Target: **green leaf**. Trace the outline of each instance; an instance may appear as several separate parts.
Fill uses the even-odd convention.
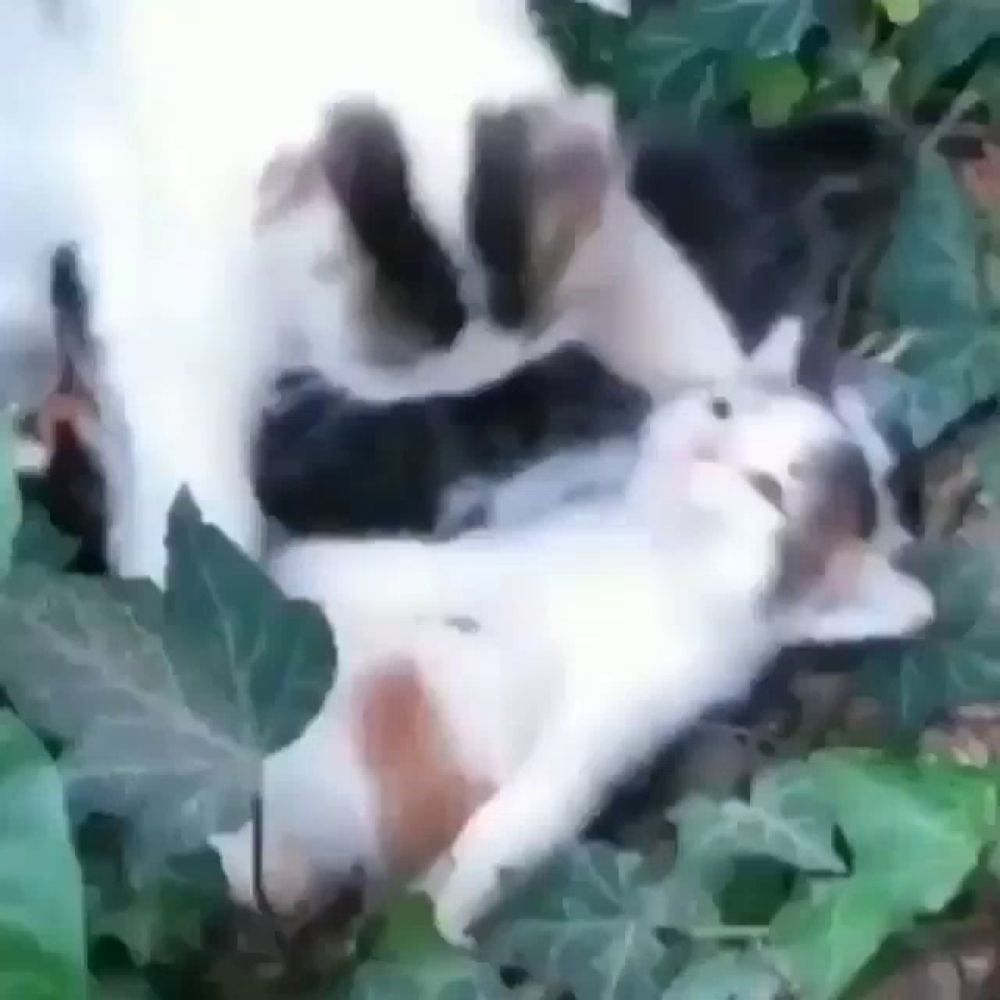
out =
[[[91,939],[109,937],[120,941],[128,950],[133,961],[141,967],[155,961],[166,962],[179,953],[189,953],[202,946],[206,920],[221,911],[229,901],[227,883],[216,854],[208,850],[198,854],[173,857],[155,871],[144,871],[129,865],[125,880],[94,877],[94,870],[88,871],[88,928]]]
[[[21,517],[21,499],[13,459],[14,437],[14,427],[12,415],[4,412],[0,417],[0,576],[6,574],[11,566],[14,540]]]
[[[919,16],[921,8],[921,0],[878,0],[890,21],[898,25],[906,25],[911,23]]]
[[[3,804],[0,822],[0,995],[21,1000],[71,1000],[84,997],[86,987],[82,884],[79,866],[70,840],[62,789],[57,770],[37,738],[9,712],[0,713],[0,798]]]
[[[793,763],[761,773],[755,780],[749,801],[731,799],[719,802],[697,795],[689,797],[670,813],[677,828],[677,851],[673,869],[661,889],[652,894],[652,909],[659,924],[684,931],[695,937],[718,930],[721,922],[715,900],[732,875],[735,861],[742,857],[765,857],[808,871],[824,873],[844,873],[844,865],[833,846],[834,825],[831,814],[802,765]]]
[[[81,809],[133,817],[138,848],[154,856],[200,847],[211,833],[234,828],[247,818],[264,756],[290,741],[318,711],[330,687],[334,650],[324,616],[309,604],[287,601],[265,574],[213,527],[202,523],[190,500],[182,496],[170,515],[168,591],[162,596],[152,584],[55,575],[30,565],[13,572],[0,592],[0,630],[6,645],[0,678],[22,715],[73,745],[61,764]]]
[[[819,19],[813,0],[684,0],[668,9],[655,8],[631,30],[621,61],[620,88],[630,106],[672,108],[695,123],[717,116],[744,91],[737,63],[748,56],[767,61],[795,54],[805,34]],[[779,65],[771,82],[759,82],[758,111],[765,116],[777,115],[782,106],[790,107],[797,101],[792,99],[802,82],[792,69],[793,59]]]
[[[861,72],[861,84],[864,95],[870,103],[878,106],[887,107],[890,102],[890,94],[892,85],[901,67],[900,61],[893,56],[884,55],[873,57],[867,60]]]
[[[998,815],[997,788],[989,776],[945,764],[896,760],[868,751],[831,751],[813,755],[808,764],[816,786],[828,800],[852,850],[853,870],[849,879],[814,882],[804,899],[792,901],[772,924],[771,939],[776,958],[805,995],[815,1000],[838,997],[889,934],[909,928],[917,914],[940,911],[955,895],[995,833]]]
[[[892,399],[891,410],[908,424],[919,446],[931,442],[949,422],[964,414],[972,405],[1000,390],[1000,331],[991,325],[989,306],[980,292],[976,251],[977,223],[971,203],[943,159],[933,152],[923,155],[914,188],[908,199],[891,248],[878,274],[877,295],[880,308],[914,336],[898,362],[903,371],[915,377],[904,392]]]
[[[795,57],[784,56],[755,62],[748,71],[747,84],[750,95],[750,111],[754,124],[762,126],[782,124],[788,120],[792,112],[808,91],[809,81]]]
[[[61,533],[52,523],[46,511],[39,506],[29,503],[24,509],[19,527],[13,543],[13,565],[34,564],[56,570],[63,570],[72,558],[78,547],[77,541]]]
[[[860,679],[865,690],[874,696],[901,729],[915,735],[936,711],[966,704],[1000,700],[1000,620],[991,598],[996,584],[995,556],[990,552],[955,539],[933,545],[926,542],[914,556],[914,569],[934,590],[937,607],[936,619],[919,640],[907,644],[897,651],[881,650],[869,656]]]
[[[661,1000],[776,1000],[784,994],[784,981],[759,955],[749,950],[739,952],[725,951],[690,966],[671,983]]]
[[[672,15],[687,35],[699,41],[703,46],[731,52],[749,53],[759,58],[767,58],[796,52],[804,36],[820,19],[815,0],[680,0]]]
[[[697,37],[693,37],[675,24],[673,15],[668,12],[653,15],[630,37],[623,63],[622,89],[630,105],[642,108],[668,108],[693,122],[700,122],[718,116],[726,105],[740,95],[738,79],[729,56],[723,52],[706,48]]]
[[[899,45],[899,53],[906,70],[906,91],[912,103],[923,97],[940,77],[963,64],[987,43],[1000,35],[1000,7],[992,0],[936,0],[926,5],[921,15],[903,31]]]
[[[469,954],[451,947],[436,932],[431,903],[422,895],[403,896],[383,915],[377,918],[378,928],[370,955],[353,976],[348,996],[353,1000],[430,1000],[437,998],[463,1000],[506,1000],[513,997],[493,968]]]
[[[482,938],[487,955],[502,964],[523,968],[543,984],[571,991],[578,1000],[629,1000],[660,995],[676,970],[674,958],[658,937],[648,902],[654,886],[639,856],[598,844],[576,845],[564,852],[523,891],[516,894],[491,918]]]

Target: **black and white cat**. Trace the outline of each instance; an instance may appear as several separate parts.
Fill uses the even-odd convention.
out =
[[[272,573],[289,594],[318,602],[337,630],[341,669],[327,703],[301,737],[265,762],[263,886],[271,904],[283,912],[316,904],[359,870],[374,890],[415,879],[432,893],[439,930],[459,942],[498,897],[502,876],[521,877],[577,835],[619,784],[709,708],[741,697],[783,645],[910,635],[931,621],[934,601],[921,583],[895,570],[870,541],[873,488],[865,459],[849,431],[821,401],[793,383],[799,333],[778,329],[732,379],[657,406],[643,425],[639,455],[622,494],[567,507],[520,529],[475,532],[451,541],[311,539],[295,543],[272,560]],[[249,827],[213,838],[236,897],[254,903],[252,833]]]
[[[379,405],[360,399],[313,371],[291,372],[278,383],[263,418],[256,454],[256,489],[264,510],[292,533],[336,532],[350,534],[399,531],[446,535],[471,524],[515,524],[576,496],[620,488],[636,455],[636,430],[651,406],[649,372],[632,372],[633,382],[617,376],[587,348],[569,344],[478,391]],[[894,474],[907,442],[896,434],[890,448],[868,419],[871,383],[880,381],[879,365],[839,356],[834,342],[841,331],[846,296],[859,291],[855,280],[888,232],[909,173],[906,143],[900,131],[879,117],[852,111],[834,113],[775,129],[734,129],[685,138],[660,123],[649,123],[633,141],[631,191],[664,244],[680,254],[731,323],[732,341],[741,353],[753,348],[783,313],[818,317],[799,380],[835,401],[861,439],[880,480],[893,470],[895,503],[883,489],[883,521],[900,521],[910,532],[919,527],[919,496],[911,479]],[[662,295],[642,325],[654,343],[682,325],[694,352],[702,332],[665,279]],[[676,269],[653,247],[650,259],[666,274]],[[517,199],[505,200],[505,213],[520,211]]]

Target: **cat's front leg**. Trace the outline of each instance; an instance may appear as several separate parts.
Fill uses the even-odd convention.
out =
[[[434,892],[435,918],[440,933],[454,944],[467,945],[469,928],[496,902],[509,881],[517,881],[578,835],[603,801],[611,786],[630,772],[659,741],[674,730],[672,720],[660,719],[655,726],[648,725],[648,704],[642,699],[626,703],[610,697],[606,703],[570,709],[554,722],[516,776],[473,815],[451,849],[451,871]]]

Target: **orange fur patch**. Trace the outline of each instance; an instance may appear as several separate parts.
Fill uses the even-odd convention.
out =
[[[358,694],[355,740],[378,795],[382,844],[390,871],[403,877],[416,877],[447,850],[472,813],[493,792],[489,784],[463,774],[453,752],[436,706],[423,686],[414,662],[401,657],[366,680]]]

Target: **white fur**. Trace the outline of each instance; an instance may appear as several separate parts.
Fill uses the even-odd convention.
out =
[[[101,392],[105,458],[111,486],[112,556],[122,574],[162,576],[164,515],[180,484],[188,482],[206,515],[252,552],[260,547],[260,524],[247,473],[248,441],[264,382],[288,356],[279,333],[320,334],[307,350],[322,359],[338,332],[338,302],[302,301],[265,272],[273,257],[261,256],[252,229],[259,177],[275,153],[313,140],[330,105],[355,95],[374,99],[392,109],[411,161],[416,200],[446,243],[457,241],[473,108],[477,103],[546,98],[562,91],[562,79],[520,5],[497,0],[438,0],[429,6],[398,0],[376,5],[309,0],[152,0],[144,2],[73,0],[64,5],[13,0],[0,11],[0,45],[13,86],[0,99],[0,206],[6,235],[0,255],[0,327],[8,338],[39,336],[46,326],[46,260],[56,241],[75,240],[85,249],[86,274],[94,293],[93,324],[102,349]],[[323,312],[322,325],[297,322],[309,310]],[[55,17],[52,6],[66,7],[67,17]],[[297,259],[303,273],[314,261]]]
[[[474,813],[448,853],[428,873],[440,929],[455,941],[496,897],[502,872],[525,873],[578,832],[612,786],[710,706],[740,696],[760,669],[788,639],[905,635],[925,625],[934,609],[928,592],[872,551],[865,553],[851,592],[820,601],[812,589],[781,609],[768,602],[786,518],[748,483],[747,471],[769,471],[784,485],[790,519],[802,505],[788,468],[793,462],[848,437],[836,418],[804,394],[756,386],[752,376],[726,388],[736,416],[723,422],[711,414],[709,393],[693,392],[655,412],[646,427],[639,461],[624,499],[587,503],[517,531],[474,535],[447,543],[311,541],[293,545],[273,563],[273,574],[289,594],[318,601],[336,627],[343,670],[326,706],[301,739],[268,759],[265,770],[266,842],[295,847],[266,858],[267,888],[277,905],[289,908],[344,871],[345,858],[361,863],[376,879],[385,869],[373,836],[379,818],[365,807],[366,774],[340,750],[353,688],[392,653],[406,652],[418,663],[422,683],[442,713],[464,773],[488,777],[498,790]],[[250,830],[214,838],[236,896],[251,899]],[[449,623],[456,618],[478,623],[472,635]],[[864,605],[864,617],[843,610]]]

